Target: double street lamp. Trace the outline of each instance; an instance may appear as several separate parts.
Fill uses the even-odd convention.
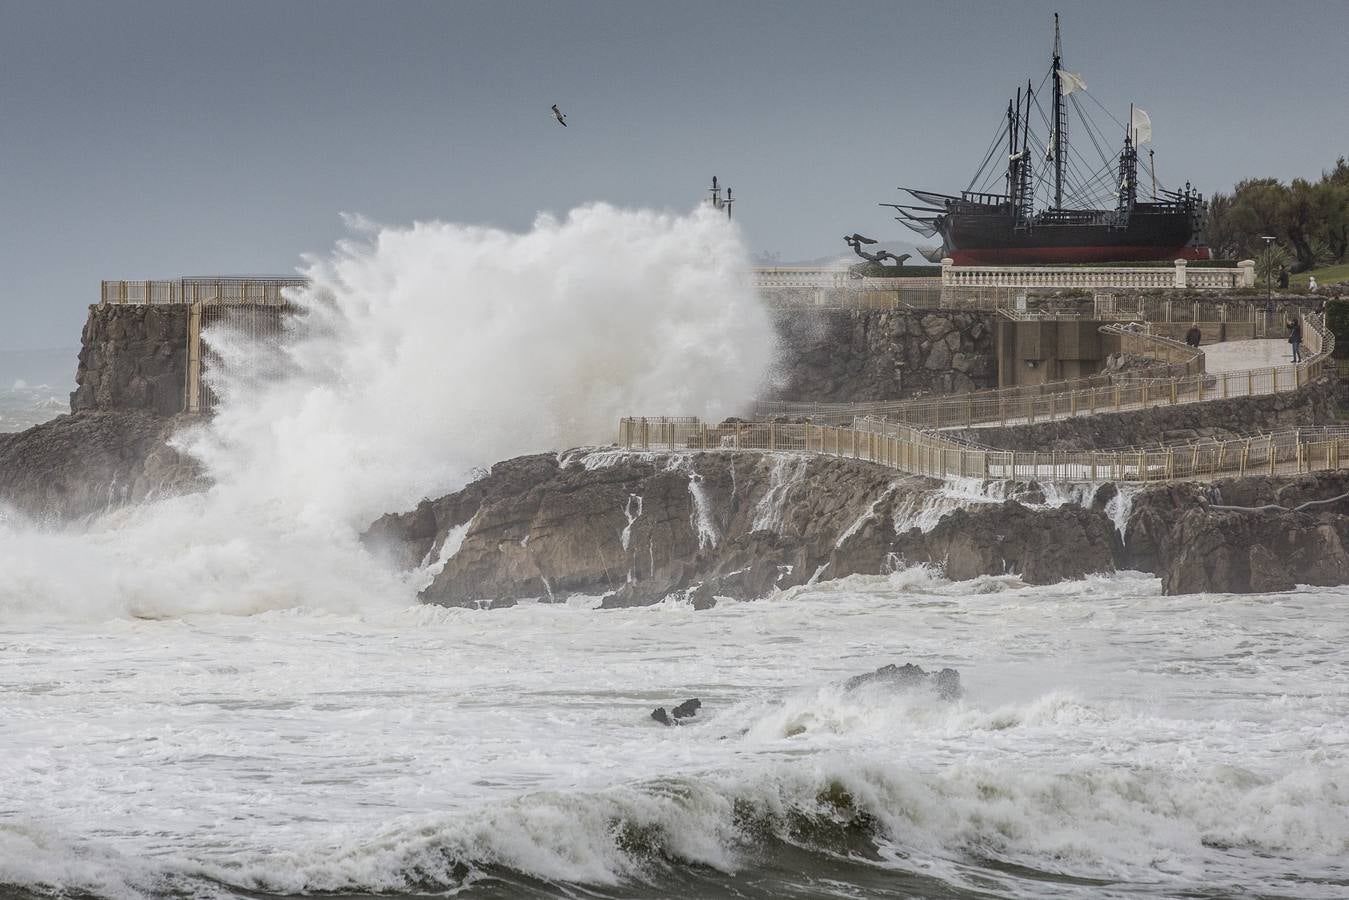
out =
[[[1261,239],[1265,242],[1266,248],[1265,256],[1267,285],[1267,316],[1272,310],[1272,269],[1273,259],[1270,250],[1273,243],[1277,238],[1272,235],[1261,235]]]

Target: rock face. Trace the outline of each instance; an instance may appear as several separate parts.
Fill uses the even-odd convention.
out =
[[[987,313],[905,309],[901,310],[795,310],[778,312],[776,322],[780,338],[781,358],[772,399],[812,401],[851,401],[897,399],[924,393],[950,393],[997,387],[997,374],[992,315]]]
[[[902,525],[940,486],[932,480],[906,477],[870,463],[832,458],[748,453],[644,454],[605,451],[560,460],[554,455],[510,459],[461,491],[376,522],[362,539],[406,568],[443,557],[447,562],[421,596],[427,602],[460,606],[504,605],[526,597],[560,601],[573,594],[602,595],[605,607],[649,604],[676,593],[691,598],[696,606],[711,606],[717,597],[749,598],[823,577],[883,573],[906,561],[944,566],[953,578],[1014,573],[1040,584],[1114,568],[1117,538],[1108,518],[1094,509],[1033,510],[1014,502],[952,513],[928,534]]]
[[[920,686],[929,687],[943,700],[957,700],[964,694],[958,671],[951,668],[944,668],[939,671],[930,673],[915,664],[907,663],[901,667],[890,663],[872,672],[852,677],[845,682],[844,689],[850,691],[871,685],[877,685],[905,689]]]
[[[125,411],[121,412],[90,412],[59,417],[19,433],[0,435],[0,500],[34,520],[50,522],[65,521],[91,516],[119,505],[202,488],[198,466],[165,444],[177,423],[145,412]]]
[[[1018,451],[1081,450],[1106,447],[1143,446],[1208,437],[1224,439],[1255,432],[1334,422],[1336,405],[1335,386],[1329,379],[1321,379],[1298,390],[1278,394],[1157,407],[1127,412],[1080,416],[1049,422],[1001,427],[975,428],[956,433],[960,437],[985,446]]]
[[[1287,590],[1298,584],[1327,586],[1349,583],[1349,499],[1296,512],[1290,508],[1311,501],[1338,497],[1349,492],[1349,472],[1337,471],[1287,478],[1261,477],[1221,481],[1212,486],[1177,485],[1151,491],[1136,499],[1125,540],[1135,558],[1162,576],[1163,593],[1229,592],[1242,593]],[[1247,507],[1247,511],[1212,508],[1217,505]],[[1262,508],[1270,504],[1289,508],[1280,510]]]
[[[999,506],[974,510],[962,509],[949,513],[927,534],[913,528],[897,540],[896,551],[901,560],[941,565],[948,579],[965,580],[988,574],[1016,573],[1028,584],[1049,584],[1098,572],[1112,571],[1123,549],[1115,528],[1103,513],[1079,506],[1035,510],[1010,499]]]
[[[76,379],[78,387],[71,395],[71,411],[124,409],[143,410],[166,416],[182,412],[184,402],[189,307],[182,305],[141,306],[91,305],[84,329]]]

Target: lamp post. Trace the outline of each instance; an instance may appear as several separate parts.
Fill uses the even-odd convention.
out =
[[[1266,264],[1267,298],[1266,312],[1267,320],[1272,310],[1272,257],[1270,254],[1270,249],[1277,236],[1270,235],[1261,235],[1261,239],[1265,242],[1266,248]],[[1266,320],[1266,333],[1268,333],[1269,324]]]

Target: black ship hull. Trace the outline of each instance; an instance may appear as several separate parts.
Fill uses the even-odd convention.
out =
[[[1192,243],[1194,232],[1193,216],[1186,210],[1170,206],[1155,210],[1140,202],[1132,211],[1125,225],[1114,224],[1115,211],[1066,211],[1018,228],[1011,208],[1004,211],[984,208],[970,214],[953,208],[939,225],[946,254],[958,265],[1030,264],[1146,261],[1208,258],[1208,248]]]

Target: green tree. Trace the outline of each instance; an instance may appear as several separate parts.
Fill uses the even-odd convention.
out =
[[[1284,268],[1289,266],[1292,261],[1292,256],[1283,246],[1277,243],[1272,243],[1265,247],[1258,253],[1254,255],[1255,267],[1259,284],[1272,283],[1277,283],[1280,271]]]
[[[1232,196],[1217,191],[1209,198],[1205,228],[1205,240],[1214,256],[1220,259],[1232,258],[1239,253],[1239,243],[1238,236],[1233,226],[1231,211],[1232,207]]]
[[[1320,218],[1318,190],[1306,179],[1296,178],[1283,193],[1282,203],[1278,206],[1278,229],[1291,245],[1296,256],[1296,262],[1293,271],[1300,272],[1316,267],[1317,259],[1313,246]]]
[[[1230,218],[1236,241],[1237,254],[1243,258],[1253,258],[1259,254],[1264,246],[1263,235],[1281,236],[1279,226],[1287,190],[1277,179],[1250,179],[1239,182],[1234,191]]]

